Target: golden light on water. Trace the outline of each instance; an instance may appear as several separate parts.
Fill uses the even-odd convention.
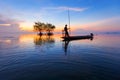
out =
[[[23,34],[25,35],[20,35],[19,40],[19,42],[23,43],[24,41],[25,43],[28,42],[33,41],[35,36],[37,35],[31,34]]]
[[[24,35],[20,35],[19,40],[19,42],[24,43],[32,42],[36,40],[44,40],[45,41],[52,38],[52,39],[55,38],[56,40],[60,40],[61,37],[63,37],[59,34],[58,34],[51,36],[44,35],[40,36],[35,34],[22,34]]]

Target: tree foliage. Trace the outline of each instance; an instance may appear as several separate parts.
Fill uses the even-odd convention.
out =
[[[47,24],[40,22],[35,22],[34,26],[32,27],[34,27],[34,31],[36,31],[40,33],[38,34],[42,34],[42,32],[46,32],[48,34],[52,34],[52,32],[55,28],[55,26],[50,23],[45,23]]]

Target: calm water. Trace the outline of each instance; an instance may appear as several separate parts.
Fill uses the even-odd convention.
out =
[[[67,42],[63,42],[61,38],[60,39],[61,35],[47,36],[42,36],[42,37],[32,34],[17,35],[13,34],[8,34],[10,35],[0,35],[0,80],[120,80],[120,35],[96,35],[93,40],[80,40]]]

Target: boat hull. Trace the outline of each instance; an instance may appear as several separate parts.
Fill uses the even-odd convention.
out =
[[[61,37],[65,40],[74,40],[87,39],[91,39],[92,41],[93,37],[94,36],[88,35],[84,36],[75,36],[65,37]]]

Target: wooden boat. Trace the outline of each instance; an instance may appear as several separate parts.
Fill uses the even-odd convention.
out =
[[[64,41],[66,40],[67,41],[75,40],[86,39],[91,39],[92,40],[93,39],[93,35],[87,35],[83,36],[75,36],[65,37],[61,37],[65,40]]]

